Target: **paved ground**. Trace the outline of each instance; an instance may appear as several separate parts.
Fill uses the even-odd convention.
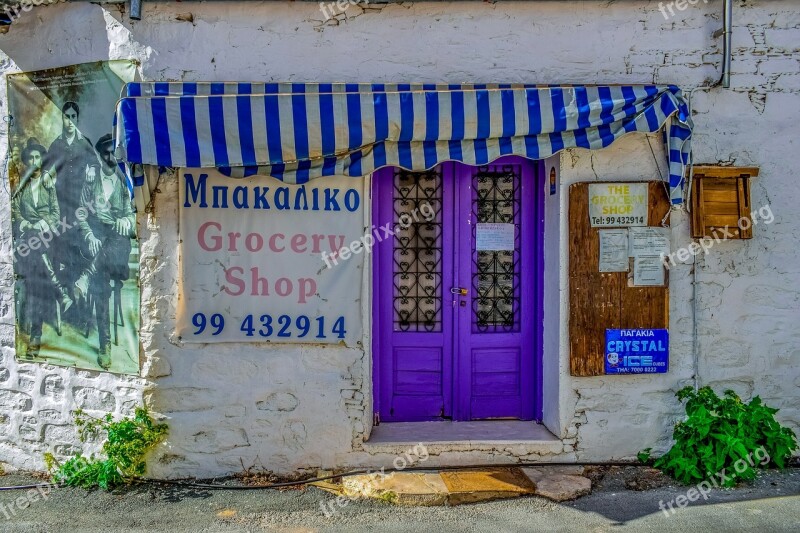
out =
[[[629,490],[626,486],[640,485],[635,468],[612,469],[596,482],[592,494],[576,501],[558,504],[534,496],[502,501],[453,507],[400,507],[376,501],[350,502],[339,508],[331,495],[313,487],[304,490],[270,491],[201,490],[147,485],[113,493],[89,492],[77,489],[57,489],[45,500],[33,503],[26,509],[9,511],[10,502],[26,493],[0,491],[0,531],[32,532],[203,531],[268,531],[292,533],[311,532],[426,531],[445,532],[590,531],[651,531],[655,532],[686,531],[755,531],[766,533],[800,530],[800,469],[766,473],[750,485],[735,490],[713,491],[707,503],[701,499],[667,517],[659,509],[659,501],[667,502],[687,492],[688,487],[652,482],[657,487],[643,491]],[[0,476],[1,486],[35,482],[33,478],[23,475]]]

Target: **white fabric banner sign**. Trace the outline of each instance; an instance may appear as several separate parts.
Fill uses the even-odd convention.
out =
[[[301,185],[286,184],[270,177],[231,179],[212,169],[180,169],[180,246],[181,268],[177,332],[183,342],[243,342],[344,343],[351,347],[362,338],[361,298],[364,257],[363,247],[350,244],[361,240],[364,232],[363,179],[348,177],[329,177]],[[358,253],[342,252],[343,248],[351,248]]]

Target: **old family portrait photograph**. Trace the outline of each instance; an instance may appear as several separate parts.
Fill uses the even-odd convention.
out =
[[[113,109],[124,82],[132,80],[135,66],[130,60],[86,64],[7,76],[10,118],[8,172],[12,203],[13,253],[15,279],[16,331],[16,351],[18,359],[86,369],[139,374],[138,324],[139,320],[138,250],[134,207],[129,184],[115,157],[112,135]]]

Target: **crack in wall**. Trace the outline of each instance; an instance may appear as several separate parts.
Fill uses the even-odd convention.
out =
[[[315,31],[322,32],[327,28],[336,27],[368,14],[379,14],[390,4],[371,3],[367,0],[358,0],[357,3],[347,2],[347,7],[343,10],[339,9],[337,2],[320,2],[320,14],[325,19],[307,19],[306,22],[312,22]],[[413,2],[405,2],[400,6],[410,8],[413,4]]]

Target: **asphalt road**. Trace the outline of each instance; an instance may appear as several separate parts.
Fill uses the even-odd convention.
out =
[[[800,469],[762,474],[754,483],[731,490],[714,490],[707,501],[701,499],[667,516],[659,509],[659,502],[670,502],[690,488],[671,484],[644,491],[626,490],[624,471],[612,471],[594,486],[592,494],[576,501],[559,504],[535,497],[450,507],[400,507],[376,501],[347,502],[343,507],[337,507],[333,496],[314,487],[279,492],[272,490],[245,491],[189,489],[163,486],[143,485],[111,493],[73,489],[55,489],[46,499],[32,502],[25,509],[11,508],[11,502],[26,492],[0,491],[0,531],[27,532],[87,532],[148,531],[193,532],[268,531],[292,533],[313,532],[390,532],[427,531],[444,532],[522,531],[573,532],[637,531],[671,532],[758,531],[764,533],[800,531]],[[0,486],[37,482],[27,475],[0,476]],[[337,512],[325,514],[321,505],[333,503]]]

